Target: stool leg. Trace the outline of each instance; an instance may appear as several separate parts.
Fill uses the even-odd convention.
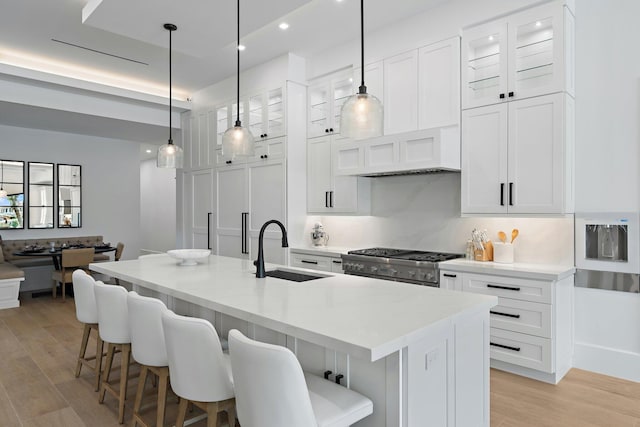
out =
[[[66,284],[63,277],[63,282],[61,282],[61,284],[62,300],[65,301],[66,299]]]
[[[226,411],[228,416],[228,423],[229,427],[235,427],[236,423],[236,416],[235,405],[234,405],[226,409]]]
[[[96,376],[95,381],[95,391],[98,391],[100,386],[100,382],[102,374],[102,362],[104,342],[102,340],[99,334],[99,330],[96,328],[97,336],[97,341],[95,366],[96,372],[95,371]]]
[[[121,365],[121,376],[120,380],[119,401],[119,423],[123,425],[124,419],[124,414],[126,394],[127,385],[128,381],[128,377],[130,358],[130,351],[131,349],[130,344],[122,344]]]
[[[148,369],[146,365],[141,365],[141,370],[138,382],[138,386],[135,400],[133,409],[134,417],[133,427],[136,427],[137,423],[136,417],[140,409],[143,395],[146,381],[148,372]]]
[[[115,345],[111,343],[108,343],[108,347],[105,365],[104,371],[101,382],[100,388],[99,399],[99,403],[103,403],[104,401],[106,390],[106,383],[108,383],[114,356]]]
[[[164,425],[164,422],[166,403],[168,384],[168,371],[164,369],[159,371],[158,380],[158,392],[157,415],[157,419],[156,426],[160,427]]]
[[[187,399],[181,398],[178,409],[177,419],[176,422],[175,427],[184,427],[184,422],[186,417],[187,407],[189,402]]]
[[[81,370],[82,364],[81,360],[84,359],[85,355],[91,328],[86,322],[84,325],[83,335],[79,354],[75,374],[75,378],[79,377]]]
[[[207,427],[218,427],[218,403],[216,402],[208,402],[207,405]]]

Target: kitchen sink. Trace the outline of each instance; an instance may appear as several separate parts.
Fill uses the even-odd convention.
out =
[[[320,275],[316,275],[285,270],[275,269],[277,270],[266,271],[266,276],[286,280],[297,282],[304,282],[317,279],[323,278],[329,276]]]

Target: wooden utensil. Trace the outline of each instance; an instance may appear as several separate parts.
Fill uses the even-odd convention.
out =
[[[515,239],[519,234],[519,230],[517,229],[513,229],[512,232],[511,238],[511,242],[512,244]]]
[[[498,236],[501,242],[504,243],[506,242],[506,237],[507,237],[505,232],[501,231],[499,231],[498,234]]]

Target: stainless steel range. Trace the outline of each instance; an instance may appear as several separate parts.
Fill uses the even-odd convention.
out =
[[[435,287],[439,287],[439,275],[438,262],[464,257],[463,254],[428,252],[405,249],[375,248],[350,251],[342,256],[343,271],[347,274],[405,282]]]

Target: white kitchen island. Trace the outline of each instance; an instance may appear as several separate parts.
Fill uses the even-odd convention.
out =
[[[489,426],[489,308],[497,304],[497,297],[445,290],[382,280],[331,273],[321,273],[323,278],[300,283],[272,278],[256,279],[252,261],[211,255],[204,263],[193,266],[179,266],[175,259],[163,254],[145,256],[136,260],[90,264],[90,269],[134,284],[134,289],[143,294],[160,297],[175,312],[209,318],[222,336],[235,327],[255,339],[288,346],[296,354],[305,370],[321,375],[330,370],[330,381],[341,375],[341,383],[371,398],[374,403],[374,413],[355,425],[380,427],[387,426]],[[278,267],[283,269],[321,275],[316,271]],[[267,270],[277,268],[267,264]]]

